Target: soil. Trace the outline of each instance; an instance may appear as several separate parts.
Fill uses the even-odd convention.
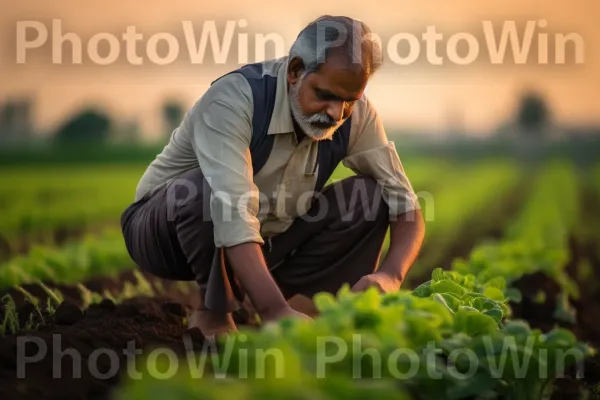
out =
[[[109,398],[110,392],[119,382],[121,372],[126,368],[128,357],[126,350],[167,347],[181,355],[185,354],[184,335],[189,335],[195,351],[201,350],[204,340],[203,336],[196,330],[187,331],[185,321],[185,309],[178,303],[151,298],[135,298],[116,305],[110,299],[94,305],[83,312],[74,304],[65,302],[58,309],[53,320],[28,335],[10,336],[0,340],[0,379],[3,383],[0,387],[0,398],[7,399],[100,399]],[[17,355],[31,358],[29,364]],[[42,357],[35,359],[41,353]]]
[[[152,297],[141,296],[132,298],[117,304],[108,299],[84,309],[79,290],[75,286],[57,285],[47,285],[62,292],[64,299],[51,317],[46,311],[40,315],[22,293],[13,289],[0,295],[10,294],[16,303],[20,326],[25,326],[31,314],[35,322],[40,324],[34,329],[21,331],[14,335],[6,335],[0,339],[0,399],[110,399],[111,391],[119,384],[121,375],[126,369],[130,355],[127,351],[135,351],[143,356],[144,349],[169,348],[182,357],[190,350],[200,351],[204,344],[204,337],[198,329],[187,329],[187,318],[198,303],[199,299],[193,283],[167,281],[143,274],[155,290],[159,286],[163,289],[160,294]],[[97,278],[85,283],[86,288],[96,292],[110,291],[114,294],[119,293],[127,282],[136,283],[134,271],[126,271],[115,279]],[[46,303],[47,293],[40,285],[22,285],[28,292],[39,298],[42,304]],[[249,321],[249,311],[243,309],[233,317],[238,325],[253,325]],[[4,306],[0,304],[0,324],[5,313]],[[68,354],[74,349],[78,355],[76,360]],[[23,357],[33,357],[30,362],[17,361]],[[60,374],[60,379],[54,378],[53,373]]]

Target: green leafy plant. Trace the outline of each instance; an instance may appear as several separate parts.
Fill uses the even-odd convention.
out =
[[[413,293],[416,297],[430,298],[441,303],[450,310],[453,314],[462,311],[476,311],[490,318],[498,325],[504,316],[509,314],[508,299],[505,295],[506,284],[503,278],[497,277],[483,284],[476,281],[474,275],[463,275],[455,271],[443,271],[440,267],[433,271],[431,280],[424,283],[416,288]]]
[[[403,290],[397,293],[381,295],[373,288],[363,293],[352,293],[346,285],[336,296],[325,293],[318,294],[314,300],[321,314],[313,321],[290,319],[268,324],[259,330],[244,329],[217,343],[218,351],[209,356],[207,352],[196,354],[191,365],[202,365],[202,359],[210,366],[201,370],[182,369],[169,383],[153,378],[152,371],[163,370],[164,365],[149,363],[145,379],[126,381],[116,397],[126,399],[151,398],[172,388],[175,381],[178,388],[172,395],[177,399],[186,399],[193,395],[210,398],[212,393],[220,393],[221,376],[243,395],[252,398],[267,393],[276,398],[284,393],[291,397],[322,396],[326,398],[338,398],[346,392],[358,392],[372,384],[383,397],[461,399],[483,394],[502,399],[541,399],[557,375],[594,353],[593,349],[577,341],[569,331],[556,330],[543,334],[521,321],[500,322],[484,312],[495,308],[499,301],[479,294],[486,287],[467,278],[436,272],[431,286],[449,288],[422,298]],[[469,293],[478,293],[469,300],[461,298],[462,302],[470,302],[471,306],[459,305],[456,311],[439,300],[443,293],[458,293],[465,297]],[[325,381],[336,381],[335,389],[322,386]],[[271,362],[265,362],[265,356],[270,353],[274,355]],[[454,284],[435,285],[447,279]]]

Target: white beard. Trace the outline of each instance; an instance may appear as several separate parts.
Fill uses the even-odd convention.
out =
[[[318,141],[322,140],[329,139],[342,124],[346,120],[335,121],[328,115],[325,113],[320,113],[309,116],[304,115],[300,106],[299,93],[300,86],[304,77],[303,75],[302,78],[294,85],[290,85],[290,96],[291,100],[290,104],[292,115],[295,120],[305,134],[314,140]],[[319,128],[314,126],[313,123],[324,123],[331,124],[331,126],[327,128]]]

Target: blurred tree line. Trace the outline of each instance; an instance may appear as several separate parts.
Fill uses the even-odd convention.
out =
[[[110,138],[112,133],[117,129],[115,121],[105,112],[96,108],[86,108],[68,118],[56,131],[53,136],[57,143],[106,143]],[[526,91],[520,98],[511,126],[513,126],[513,133],[540,138],[546,136],[552,123],[550,109],[543,95],[534,91]],[[163,102],[161,109],[161,114],[164,134],[170,134],[179,126],[185,114],[186,110],[182,103],[173,99],[168,99]]]
[[[130,143],[139,142],[141,138],[137,121],[117,121],[109,113],[97,106],[90,106],[80,110],[69,116],[52,132],[48,135],[54,143],[61,145],[66,144],[84,144],[88,143],[93,145],[111,142]],[[546,99],[541,93],[531,90],[526,90],[520,97],[509,121],[499,128],[496,133],[501,136],[508,136],[541,139],[551,135],[553,126],[552,113]],[[34,139],[34,134],[31,120],[32,106],[30,99],[11,99],[0,106],[0,141],[18,140],[22,142]],[[160,130],[166,136],[171,134],[179,125],[184,117],[186,110],[186,106],[174,97],[165,99],[161,105],[160,116],[162,123]],[[453,127],[449,125],[447,134],[451,135]]]
[[[0,165],[26,163],[127,162],[152,160],[164,146],[166,138],[179,126],[187,110],[187,105],[175,97],[165,97],[158,110],[159,127],[162,139],[155,142],[142,139],[138,120],[121,121],[98,106],[89,106],[70,115],[53,130],[45,135],[37,135],[32,123],[32,102],[30,98],[14,98],[3,101],[0,105]],[[567,153],[581,160],[591,160],[600,156],[600,125],[561,125],[555,119],[550,104],[542,92],[525,89],[516,100],[514,109],[505,122],[491,132],[483,132],[478,136],[464,134],[462,109],[454,108],[445,131],[436,132],[436,139],[431,140],[419,129],[401,132],[390,130],[390,140],[401,140],[405,153],[466,158],[497,156],[516,156],[525,159],[540,159],[546,155]]]
[[[92,108],[87,108],[70,117],[58,128],[53,136],[56,143],[62,144],[71,143],[102,143],[108,141],[115,124],[112,118],[106,113],[100,110]]]
[[[123,130],[136,130],[132,123],[124,129],[119,129],[117,122],[108,113],[97,107],[87,107],[72,115],[65,120],[55,131],[52,135],[55,143],[60,144],[94,144],[107,143],[115,132],[119,131],[120,134],[130,136]],[[185,106],[179,101],[173,99],[169,99],[163,102],[161,109],[161,115],[163,124],[162,131],[170,135],[180,124],[185,114]]]

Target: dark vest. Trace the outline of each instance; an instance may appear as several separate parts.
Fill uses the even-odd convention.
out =
[[[240,73],[248,82],[252,90],[253,100],[252,134],[250,148],[252,160],[253,172],[255,176],[265,164],[272,150],[275,136],[267,134],[275,104],[277,77],[263,74],[263,68],[261,63],[255,63],[246,65],[236,70],[229,72],[211,83],[213,83],[224,76],[234,73]],[[324,186],[338,165],[346,155],[347,151],[351,127],[351,116],[336,131],[331,140],[323,140],[318,143],[318,173],[315,191],[320,191]]]

